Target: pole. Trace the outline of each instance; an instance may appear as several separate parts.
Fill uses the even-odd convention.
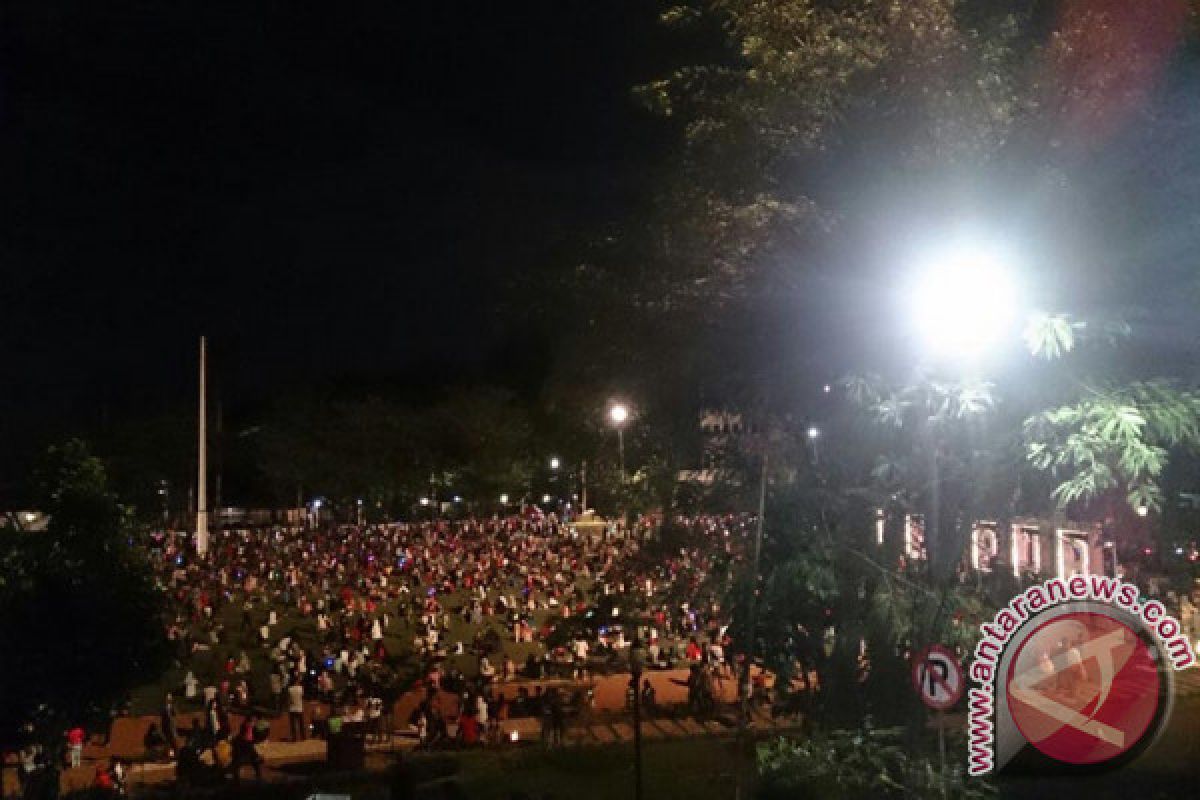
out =
[[[201,335],[200,342],[198,432],[198,473],[197,488],[196,533],[195,543],[197,554],[202,557],[207,553],[208,545],[207,459],[206,400],[206,338]]]
[[[588,508],[587,503],[587,461],[583,460],[581,467],[581,514],[586,513]]]
[[[941,794],[943,798],[946,796],[946,787],[945,783],[946,773],[945,741],[944,728],[944,713],[940,708],[937,712],[938,741],[940,772],[940,784]]]
[[[626,475],[625,470],[625,462],[623,440],[623,428],[618,426],[617,431],[618,435],[619,457],[619,466],[622,484],[624,484]]]
[[[635,772],[635,800],[643,800],[643,768],[642,745],[640,685],[640,671],[636,671],[632,674],[634,697],[633,701],[634,719]]]
[[[753,661],[754,647],[756,639],[758,604],[757,596],[765,513],[765,500],[768,470],[768,457],[764,441],[760,477],[760,488],[752,567],[748,641],[738,688],[740,703],[738,740],[743,749],[746,745],[751,697],[752,697],[750,672]],[[742,798],[742,762],[744,753],[739,752],[737,758],[737,777],[736,798]]]

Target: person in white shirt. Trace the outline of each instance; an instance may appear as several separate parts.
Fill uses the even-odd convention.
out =
[[[304,719],[304,693],[303,686],[298,682],[294,682],[287,689],[289,723],[293,742],[305,740]]]
[[[488,722],[488,707],[483,695],[477,695],[475,701],[476,717],[481,730],[486,731]]]

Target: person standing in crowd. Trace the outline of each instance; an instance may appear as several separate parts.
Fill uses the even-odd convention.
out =
[[[283,690],[283,680],[278,670],[272,670],[269,676],[269,683],[272,700],[272,708],[277,712],[282,710]]]
[[[253,769],[256,781],[261,782],[262,778],[261,766],[262,758],[257,751],[255,738],[257,717],[253,713],[244,719],[232,744],[231,769],[234,782],[239,782],[242,767],[249,766]]]
[[[564,743],[565,736],[566,712],[562,696],[557,688],[553,688],[549,693],[548,701],[550,713],[551,733],[552,745],[561,747]]]
[[[77,768],[81,766],[84,743],[86,737],[84,729],[80,726],[76,725],[67,731],[66,735],[69,758],[69,764],[71,768]]]
[[[304,690],[301,682],[297,679],[288,688],[288,711],[291,736],[293,742],[303,741],[306,737],[305,732],[304,707]]]
[[[169,755],[173,757],[178,748],[178,735],[177,718],[172,695],[167,692],[160,714],[160,725],[162,734],[169,750]]]
[[[641,693],[641,705],[644,713],[652,717],[656,713],[657,705],[657,696],[656,691],[648,678],[644,678]]]

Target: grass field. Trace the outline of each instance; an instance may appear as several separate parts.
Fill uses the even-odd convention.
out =
[[[201,686],[218,683],[224,676],[223,665],[228,657],[237,659],[244,649],[251,661],[252,670],[249,680],[256,703],[265,704],[269,701],[269,651],[258,643],[258,626],[266,621],[267,611],[258,605],[252,613],[253,627],[242,632],[241,595],[235,595],[235,601],[222,608],[216,617],[225,627],[225,640],[211,650],[196,652],[181,665],[168,669],[159,680],[132,691],[130,701],[130,714],[158,714],[165,692],[173,692],[181,711],[199,710],[200,702],[184,702],[183,682],[187,672],[192,670]],[[385,645],[400,674],[416,669],[416,658],[411,648],[416,629],[398,611],[398,601],[388,601],[384,607],[391,618],[389,629],[385,631]],[[297,637],[304,646],[320,651],[315,619],[302,617],[289,608],[286,613],[279,613],[278,624],[272,629],[272,639],[276,641],[289,633]],[[444,608],[451,611],[451,630],[441,638],[442,645],[451,650],[457,640],[469,649],[476,630],[454,611],[470,600],[467,592],[461,591],[440,598]],[[493,628],[500,634],[504,652],[520,667],[531,652],[540,655],[543,651],[538,644],[517,644],[511,640],[511,631],[495,617],[484,617],[484,629]],[[472,677],[477,671],[477,657],[469,655],[447,657],[445,664]],[[560,615],[558,611],[540,610],[533,614],[535,629],[539,628],[551,618]],[[492,660],[498,670],[502,667],[502,658]],[[242,677],[234,675],[230,677],[234,683]]]

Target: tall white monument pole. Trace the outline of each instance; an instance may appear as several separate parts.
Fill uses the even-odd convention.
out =
[[[202,556],[206,554],[208,546],[207,452],[206,419],[206,339],[202,335],[200,344],[198,435],[198,468],[196,534],[195,544],[198,555]]]

